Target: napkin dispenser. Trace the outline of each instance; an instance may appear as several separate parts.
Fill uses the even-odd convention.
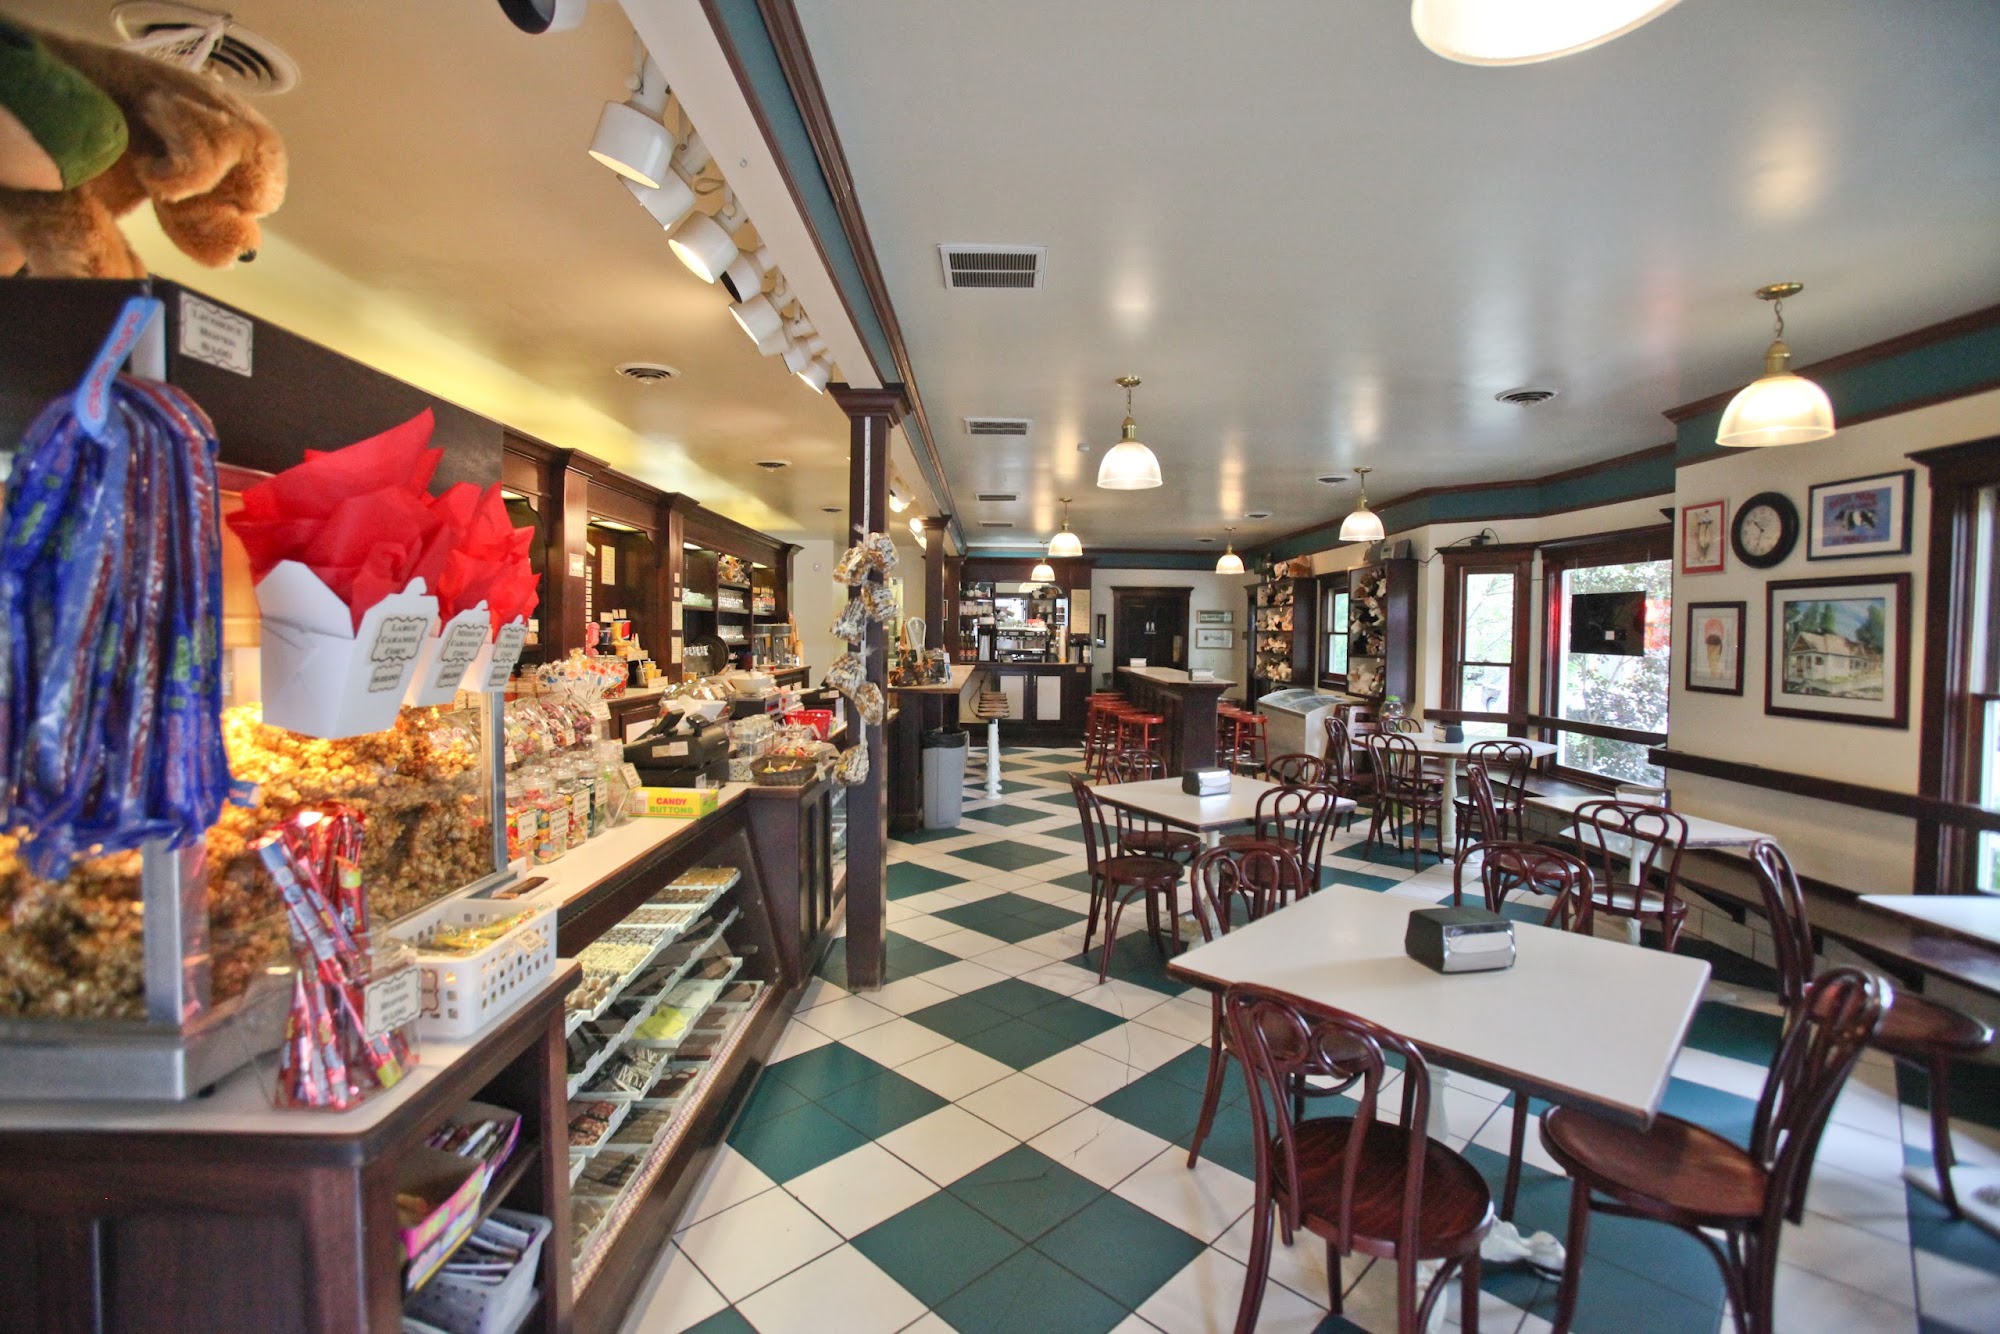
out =
[[[1482,908],[1462,906],[1418,910],[1410,913],[1405,936],[1405,951],[1414,959],[1443,974],[1507,969],[1515,962],[1515,942],[1511,920]]]
[[[1182,776],[1182,788],[1185,793],[1199,797],[1220,796],[1227,795],[1231,789],[1231,771],[1223,768],[1199,768],[1185,771]]]

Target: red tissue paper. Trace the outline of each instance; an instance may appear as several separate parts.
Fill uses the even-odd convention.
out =
[[[498,485],[482,490],[462,482],[447,490],[435,503],[453,532],[453,543],[436,586],[442,621],[485,601],[495,631],[512,620],[530,615],[537,605],[539,576],[532,571],[529,552],[533,529],[513,527]]]

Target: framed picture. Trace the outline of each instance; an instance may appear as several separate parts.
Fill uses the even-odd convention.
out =
[[[1721,573],[1725,567],[1726,501],[1718,500],[1684,507],[1681,512],[1681,569],[1684,574]]]
[[[1690,603],[1688,607],[1685,688],[1691,691],[1735,695],[1744,694],[1743,632],[1747,603],[1735,602]]]
[[[1907,729],[1910,646],[1910,574],[1781,581],[1768,583],[1768,649],[1765,712],[1770,715]]]
[[[1196,640],[1195,647],[1199,649],[1231,649],[1234,645],[1234,633],[1232,629],[1222,629],[1202,628],[1196,630]]]
[[[1196,625],[1233,625],[1233,612],[1229,610],[1197,610],[1196,615]]]
[[[1913,469],[1816,485],[1809,488],[1807,558],[1814,561],[1909,554],[1912,542]]]

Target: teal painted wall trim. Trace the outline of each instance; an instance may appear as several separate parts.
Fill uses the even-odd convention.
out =
[[[1215,563],[1220,554],[1155,552],[1133,552],[1129,553],[1110,553],[1095,559],[1093,569],[1098,570],[1156,569],[1213,572]]]
[[[1835,410],[1836,423],[1884,415],[1902,408],[1990,389],[2000,382],[2000,323],[1916,347],[1904,352],[1821,374],[1808,367],[1800,368],[1826,390]],[[1678,423],[1676,465],[1681,466],[1739,452],[1718,446],[1714,439],[1724,409],[1720,407]]]

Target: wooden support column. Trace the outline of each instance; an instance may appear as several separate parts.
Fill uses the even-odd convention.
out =
[[[866,728],[869,766],[866,782],[848,790],[846,958],[849,990],[874,989],[884,982],[886,934],[887,751],[884,726]],[[889,435],[908,405],[904,389],[899,383],[868,390],[837,383],[828,389],[850,420],[850,545],[871,532],[889,532],[888,493]],[[865,634],[864,657],[867,679],[886,692],[886,654],[882,624],[869,620]],[[871,571],[867,577],[870,583],[882,582],[881,574]],[[904,567],[906,589],[913,572]]]
[[[926,516],[923,521],[925,533],[923,594],[923,618],[926,624],[926,648],[949,647],[948,628],[955,623],[957,591],[947,576],[952,563],[948,551],[949,516]]]

